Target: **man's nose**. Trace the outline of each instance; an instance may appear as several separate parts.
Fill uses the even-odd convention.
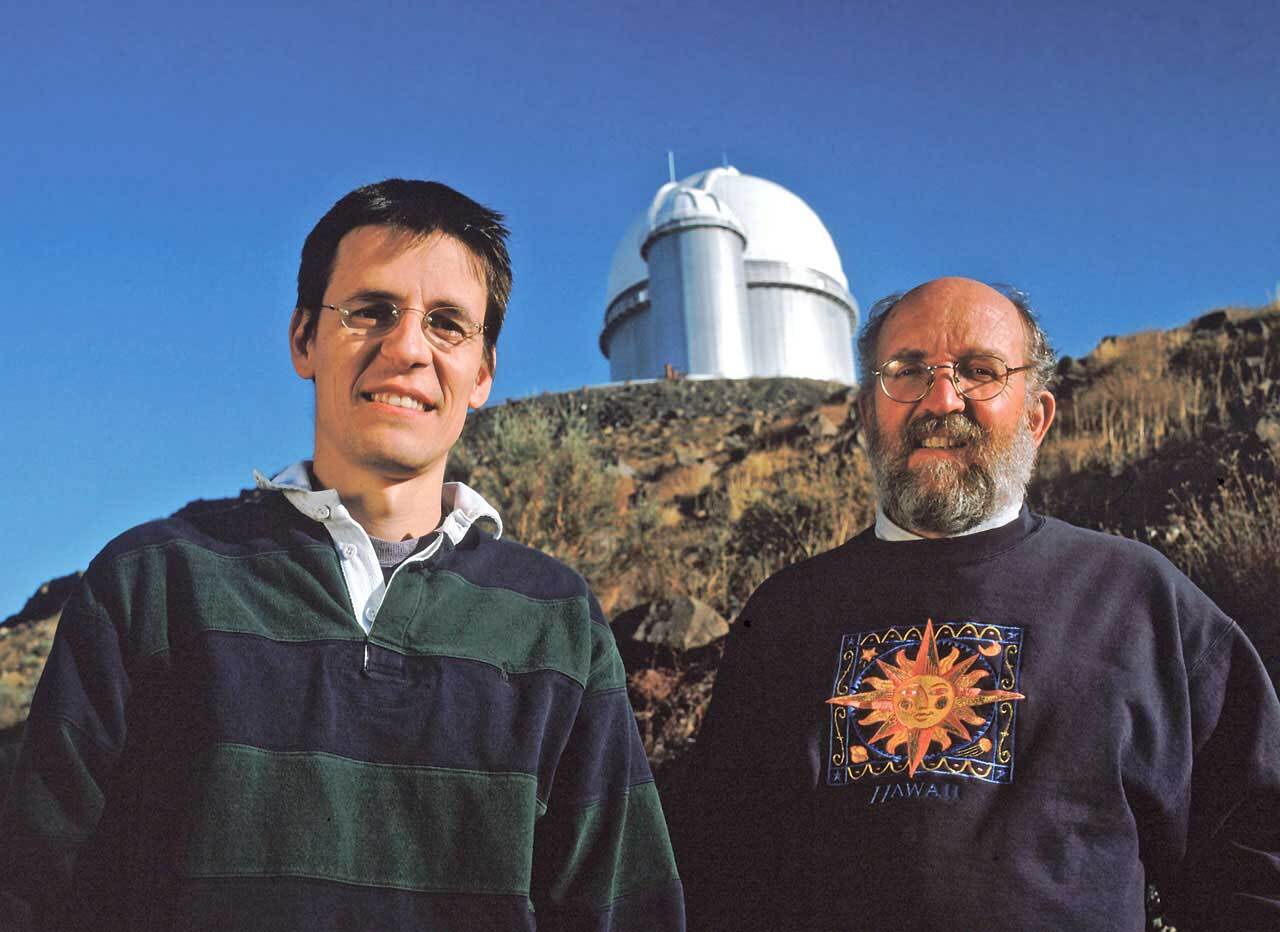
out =
[[[959,392],[954,381],[954,369],[947,366],[933,370],[934,380],[926,394],[918,403],[919,409],[924,412],[941,415],[956,412],[963,412],[966,407],[966,399]]]
[[[419,365],[430,365],[433,360],[433,348],[423,329],[424,313],[414,309],[409,309],[403,313],[392,330],[381,339],[380,352],[399,368],[412,368]]]

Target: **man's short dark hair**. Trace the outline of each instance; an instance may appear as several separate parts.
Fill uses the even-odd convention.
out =
[[[506,241],[509,234],[503,215],[482,205],[446,185],[432,181],[389,179],[358,188],[337,201],[309,233],[303,246],[297,282],[297,307],[306,314],[302,337],[308,341],[315,335],[319,309],[330,279],[339,243],[353,229],[367,225],[395,227],[419,238],[439,233],[455,238],[465,245],[479,262],[487,290],[483,340],[486,360],[492,370],[496,345],[512,287],[512,272]]]
[[[991,288],[1005,297],[1018,309],[1026,330],[1027,340],[1027,363],[1032,366],[1027,383],[1029,393],[1035,393],[1047,387],[1055,373],[1057,358],[1030,304],[1028,294],[1006,283],[986,283]],[[890,313],[909,292],[896,292],[876,301],[867,313],[865,322],[857,340],[860,391],[864,394],[875,390],[876,349],[879,335]]]

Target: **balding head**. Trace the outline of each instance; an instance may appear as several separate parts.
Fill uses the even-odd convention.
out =
[[[1031,308],[1025,293],[1007,285],[989,285],[973,279],[958,277],[944,277],[924,283],[906,292],[895,293],[879,300],[869,309],[864,326],[858,338],[857,347],[861,388],[864,393],[874,388],[875,380],[873,373],[884,360],[879,344],[881,333],[888,319],[906,302],[937,309],[940,321],[945,313],[954,314],[971,307],[1011,307],[1017,310],[1024,332],[1025,343],[1024,362],[1030,365],[1027,382],[1028,393],[1035,393],[1044,389],[1052,377],[1056,364],[1056,357]]]

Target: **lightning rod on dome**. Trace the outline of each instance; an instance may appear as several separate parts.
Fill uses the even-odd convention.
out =
[[[675,170],[674,155],[673,150],[668,150],[667,157],[668,155],[669,182],[674,183],[676,179]]]

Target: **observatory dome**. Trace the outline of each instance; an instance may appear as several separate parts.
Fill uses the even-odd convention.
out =
[[[854,382],[852,337],[858,310],[832,238],[815,212],[803,200],[780,185],[727,167],[713,168],[660,186],[645,209],[627,228],[613,256],[607,282],[607,302],[600,344],[615,380],[658,377],[673,370],[693,376],[720,377],[796,376]]]
[[[659,188],[648,207],[630,224],[614,252],[607,280],[606,306],[611,305],[621,293],[650,277],[642,251],[645,242],[667,216],[665,212],[673,207],[672,192],[700,192],[714,197],[724,211],[735,220],[746,235],[745,260],[750,261],[777,262],[821,272],[847,290],[848,282],[832,238],[817,214],[804,200],[775,182],[739,172],[734,166],[709,169]]]

